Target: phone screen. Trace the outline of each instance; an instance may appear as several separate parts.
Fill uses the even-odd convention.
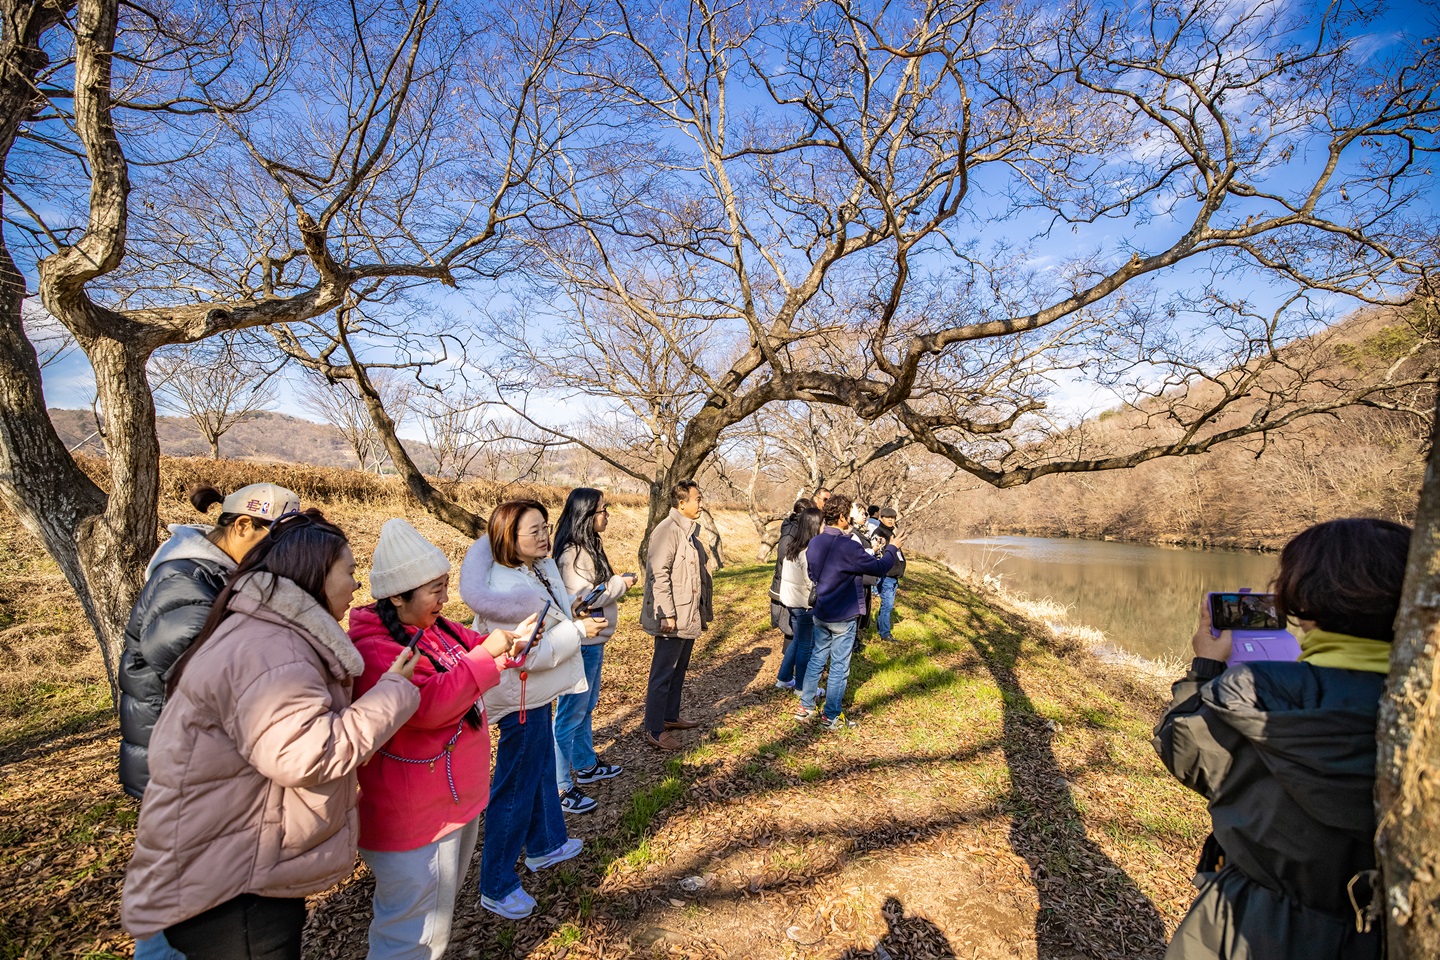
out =
[[[545,618],[552,604],[548,599],[537,617],[535,626],[518,651],[516,658],[517,663],[523,661],[535,642],[543,628]]]
[[[1273,594],[1232,593],[1215,593],[1210,596],[1212,627],[1217,630],[1278,630],[1283,628],[1275,609],[1275,599]]]

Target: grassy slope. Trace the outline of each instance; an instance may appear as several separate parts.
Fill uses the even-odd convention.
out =
[[[473,909],[473,885],[462,898],[452,956],[612,957],[638,954],[743,957],[874,957],[877,940],[891,956],[1037,957],[1155,956],[1189,900],[1189,872],[1206,823],[1202,805],[1171,782],[1148,748],[1148,728],[1163,702],[1151,682],[1115,672],[1081,651],[1058,649],[1030,624],[994,608],[936,565],[914,563],[901,592],[895,644],[857,654],[850,682],[859,728],[831,735],[798,725],[790,716],[796,698],[772,687],[781,649],[767,618],[768,567],[727,568],[717,576],[718,623],[696,648],[685,711],[706,723],[678,757],[662,758],[637,740],[650,645],[635,627],[639,602],[626,601],[620,633],[610,646],[595,731],[606,761],[625,764],[626,775],[594,789],[602,809],[569,823],[588,843],[581,858],[525,882],[542,903],[535,919],[512,925]],[[0,957],[126,956],[130,945],[117,928],[118,892],[136,809],[113,780],[114,733],[99,665],[52,570],[13,532],[0,548],[0,833]],[[363,957],[369,888],[362,869],[349,884],[318,899],[307,956]],[[369,503],[331,506],[366,553],[385,511]],[[420,523],[458,558],[463,542]],[[687,875],[706,878],[698,894],[678,886]],[[639,519],[621,513],[616,532],[622,538]]]

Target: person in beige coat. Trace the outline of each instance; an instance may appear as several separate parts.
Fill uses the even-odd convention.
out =
[[[411,681],[414,653],[406,649],[371,691],[352,702],[352,682],[364,671],[362,658],[340,625],[356,589],[353,555],[344,534],[313,510],[277,519],[268,538],[250,552],[218,597],[202,632],[172,673],[166,707],[150,741],[150,778],[122,894],[122,922],[132,934],[142,938],[160,932],[190,960],[299,960],[306,913],[304,899],[351,876],[358,845],[357,770],[417,710],[420,694]]]
[[[670,514],[653,529],[648,542],[641,628],[656,638],[648,684],[644,717],[644,735],[648,743],[662,750],[678,750],[682,744],[671,731],[695,728],[699,723],[679,717],[684,680],[694,643],[713,618],[711,577],[708,568],[708,556],[698,537],[700,514],[704,497],[695,481],[681,481],[672,488]]]

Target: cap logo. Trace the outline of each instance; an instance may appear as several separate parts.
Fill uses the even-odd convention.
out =
[[[246,509],[252,511],[257,511],[262,515],[268,515],[270,511],[270,502],[253,499],[246,502]]]

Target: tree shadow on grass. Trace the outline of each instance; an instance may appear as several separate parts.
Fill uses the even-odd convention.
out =
[[[1006,806],[1011,818],[1011,848],[1028,863],[1041,904],[1036,919],[1037,954],[1040,960],[1074,956],[1076,952],[1095,958],[1157,956],[1163,951],[1167,936],[1159,912],[1128,875],[1089,838],[1070,788],[1054,755],[1051,730],[1045,718],[1037,714],[1016,670],[1026,636],[1017,625],[996,617],[980,618],[973,614],[971,641],[1003,697],[1002,746],[1010,773],[1011,791]]]

